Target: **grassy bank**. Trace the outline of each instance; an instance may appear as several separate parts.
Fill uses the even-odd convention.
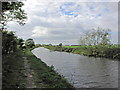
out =
[[[24,55],[21,50],[16,50],[18,51],[9,55],[3,55],[2,58],[2,88],[19,88],[17,87],[21,88],[25,88],[26,84],[26,77],[24,73],[25,73],[24,62],[23,58],[21,57],[24,56]]]
[[[30,65],[34,72],[33,76],[34,76],[36,86],[39,87],[47,88],[45,87],[50,88],[73,88],[74,90],[73,86],[68,83],[65,78],[61,76],[56,72],[55,72],[53,67],[50,67],[48,66],[43,62],[31,53],[30,51],[26,50],[25,53],[28,58]]]
[[[108,47],[109,46],[97,46],[99,47],[93,46],[61,46],[63,47],[55,46],[47,46],[47,45],[43,47],[47,48],[51,50],[57,51],[61,51],[66,52],[77,54],[88,56],[101,57],[103,57],[115,59],[119,59],[120,57],[120,46],[116,45],[112,45]]]
[[[70,88],[74,90],[75,88],[67,82],[67,80],[56,72],[55,72],[53,67],[50,67],[48,66],[43,62],[35,56],[32,54],[30,50],[26,50],[22,51],[23,50],[18,50],[17,52],[9,55],[3,55],[3,88],[26,88],[27,78],[27,76],[25,74],[24,62],[23,57],[27,57],[28,61],[29,66],[30,64],[30,68],[33,72],[31,73],[34,75],[32,75],[34,79],[34,82],[36,86],[36,88]]]

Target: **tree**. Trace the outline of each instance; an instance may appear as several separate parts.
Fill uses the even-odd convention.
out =
[[[80,37],[80,45],[106,45],[110,44],[110,32],[109,34],[110,30],[108,29],[106,29],[106,30],[98,27],[97,29],[94,29],[90,31],[86,32],[82,35]]]
[[[18,39],[18,44],[20,48],[21,48],[24,43],[24,40],[21,38]]]
[[[25,41],[25,45],[30,48],[33,48],[31,47],[35,46],[33,39],[30,38]]]
[[[14,33],[15,32],[4,30],[2,32],[3,35],[2,40],[2,54],[9,54],[16,51],[17,47],[17,38]]]
[[[2,30],[2,50],[3,52],[1,53],[6,54],[13,52],[14,52],[16,51],[18,42],[17,43],[17,38],[14,33],[15,32],[9,31],[8,32],[5,28],[8,22],[13,21],[19,23],[20,25],[24,25],[27,18],[26,13],[25,13],[23,9],[22,11],[22,6],[25,5],[21,2],[17,2],[19,1],[14,2],[8,1],[10,2],[0,2],[1,5],[2,3],[2,12],[0,12],[1,21],[0,26],[0,27]]]
[[[81,34],[80,41],[80,45],[89,45],[89,47],[87,47],[87,49],[90,55],[98,56],[97,55],[101,52],[99,51],[103,52],[106,48],[105,49],[106,45],[108,47],[109,44],[110,46],[110,32],[109,34],[110,30],[109,29],[105,29],[107,30],[98,27],[97,29],[92,29],[91,31],[85,32],[82,36]]]
[[[58,46],[62,47],[62,43],[61,42]]]
[[[17,2],[19,1],[14,2],[8,1],[10,2],[2,2],[2,10],[1,15],[2,17],[0,25],[1,23],[0,27],[1,25],[2,27],[1,26],[2,30],[4,29],[8,22],[13,21],[14,21],[20,24],[20,25],[24,25],[27,18],[26,13],[25,13],[23,9],[22,11],[22,6],[25,5],[21,2]]]
[[[52,44],[49,44],[49,46],[52,46]]]

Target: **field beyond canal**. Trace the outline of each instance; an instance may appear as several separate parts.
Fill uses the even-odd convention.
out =
[[[101,45],[97,46],[89,46],[85,45],[77,46],[54,46],[46,45],[43,47],[50,49],[50,50],[59,51],[67,52],[77,54],[88,56],[101,57],[110,58],[115,59],[119,59],[120,57],[120,45],[116,45],[102,46],[103,45],[99,46]]]

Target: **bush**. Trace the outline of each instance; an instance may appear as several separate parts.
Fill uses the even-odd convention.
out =
[[[17,44],[17,38],[14,33],[15,32],[4,30],[2,32],[2,54],[9,54],[16,51],[17,47],[18,42]]]

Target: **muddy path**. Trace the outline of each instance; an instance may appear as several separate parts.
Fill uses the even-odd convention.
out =
[[[24,61],[25,74],[26,78],[27,77],[26,81],[27,80],[26,84],[26,88],[36,88],[36,86],[34,82],[33,76],[32,73],[33,75],[33,70],[30,69],[30,65],[29,65],[27,57],[23,57]]]

